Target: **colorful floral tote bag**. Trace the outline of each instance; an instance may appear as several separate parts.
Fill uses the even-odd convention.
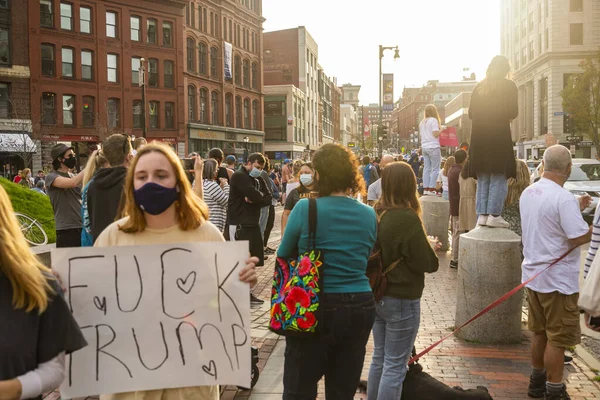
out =
[[[314,334],[318,331],[321,303],[321,298],[323,287],[323,253],[315,248],[317,221],[317,205],[315,199],[309,199],[309,250],[295,259],[287,259],[277,258],[275,267],[271,299],[271,316],[269,326],[270,330],[280,335],[291,335],[302,336]]]

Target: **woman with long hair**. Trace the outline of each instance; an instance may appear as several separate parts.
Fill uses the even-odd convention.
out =
[[[459,226],[461,233],[465,233],[475,228],[477,220],[476,205],[476,200],[477,182],[474,178],[470,177],[468,172],[469,170],[470,159],[467,158],[459,176],[459,191],[460,195],[459,206]]]
[[[424,287],[425,273],[432,273],[438,270],[439,263],[433,247],[425,232],[421,218],[421,209],[417,194],[417,182],[413,171],[407,163],[394,162],[382,170],[382,194],[380,199],[375,205],[375,210],[380,218],[378,236],[378,240],[381,247],[383,269],[387,272],[387,286],[384,296],[376,305],[376,319],[373,327],[374,349],[368,380],[368,400],[401,398],[403,382],[407,371],[407,366],[420,324],[420,301]]]
[[[304,162],[301,167],[299,173],[299,178],[300,186],[291,190],[289,195],[286,199],[283,214],[282,212],[281,230],[282,236],[285,231],[289,216],[300,199],[305,198],[317,198],[317,193],[315,189],[315,180],[314,176],[315,172],[311,162]]]
[[[91,227],[91,223],[88,210],[88,191],[89,185],[95,174],[100,169],[109,167],[108,161],[101,150],[95,150],[89,157],[84,173],[82,184],[83,188],[81,196],[82,196],[81,211],[83,226],[81,233],[81,247],[88,247],[93,246],[93,239]]]
[[[301,168],[303,164],[303,160],[295,160],[292,164],[290,177],[287,182],[286,191],[286,199],[292,190],[300,186],[299,176]]]
[[[425,108],[424,118],[419,125],[424,166],[423,167],[423,195],[436,195],[435,186],[441,163],[441,150],[439,138],[441,121],[436,106],[432,104],[428,104]]]
[[[22,170],[20,175],[21,179],[18,183],[18,184],[23,186],[28,189],[30,189],[33,187],[31,175],[31,170],[28,168],[24,168],[26,169]]]
[[[527,163],[521,160],[516,160],[516,177],[508,179],[508,191],[502,214],[502,216],[509,224],[509,229],[522,237],[522,227],[521,222],[519,201],[522,193],[531,184],[531,179]]]
[[[316,399],[318,382],[325,376],[325,390],[327,398],[352,399],[359,383],[366,350],[366,346],[375,316],[375,306],[373,296],[366,273],[367,262],[376,238],[376,217],[373,209],[350,197],[359,194],[366,195],[365,184],[355,155],[344,147],[334,144],[325,144],[312,156],[318,190],[317,207],[317,221],[315,247],[324,253],[323,284],[321,295],[320,334],[313,337],[286,337],[286,344],[283,381],[284,387],[283,399]],[[301,199],[291,212],[282,241],[277,252],[279,257],[289,259],[310,250],[308,218],[309,199]]]
[[[451,156],[446,159],[442,168],[439,173],[437,182],[441,186],[442,194],[442,198],[445,200],[449,200],[448,189],[448,173],[450,169],[455,163],[455,156]]]
[[[516,167],[510,123],[518,114],[518,91],[515,83],[507,78],[510,71],[510,65],[508,59],[503,56],[495,56],[487,69],[486,78],[475,87],[472,93],[469,111],[469,116],[472,121],[471,143],[469,149],[470,168],[469,175],[477,179],[477,213],[479,217],[476,225],[503,228],[508,228],[509,224],[501,216],[508,189],[508,178],[516,178]]]
[[[108,226],[97,239],[95,246],[99,247],[201,242],[224,241],[222,234],[208,219],[208,208],[205,203],[193,194],[191,186],[179,159],[170,147],[162,143],[152,142],[139,150],[130,167],[125,181],[124,192],[124,211],[125,217]],[[140,392],[132,392],[101,396],[102,400],[171,399],[219,399],[218,386],[200,386],[198,387],[174,388]],[[257,280],[255,264],[259,260],[253,257],[247,260],[246,265],[239,274],[240,280],[254,286]],[[196,164],[203,162],[200,158],[196,158]]]
[[[219,178],[219,182],[217,184],[218,165],[216,160],[212,159],[204,160],[203,179],[203,185],[204,199],[209,209],[209,221],[214,224],[220,232],[224,232],[226,220],[230,186],[226,178]]]
[[[62,295],[61,287],[53,277],[50,269],[42,265],[30,249],[22,234],[9,198],[4,189],[0,185],[0,358],[0,399],[41,399],[41,395],[58,387],[65,377],[65,355],[80,349],[87,345]]]

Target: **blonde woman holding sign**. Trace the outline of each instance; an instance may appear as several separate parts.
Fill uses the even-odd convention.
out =
[[[124,196],[125,200],[124,211],[126,217],[108,226],[95,243],[95,247],[146,245],[155,244],[224,241],[222,234],[208,219],[208,209],[205,203],[193,194],[192,189],[179,160],[171,148],[163,144],[154,142],[139,149],[125,179]],[[100,396],[102,400],[217,400],[219,396],[218,386],[186,387],[124,393]],[[257,281],[255,266],[259,259],[252,257],[247,260],[245,268],[239,273],[239,279],[253,287]],[[195,163],[203,163],[198,156]]]

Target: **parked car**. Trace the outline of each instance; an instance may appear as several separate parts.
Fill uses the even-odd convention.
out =
[[[563,187],[568,190],[575,196],[581,196],[587,194],[592,197],[592,204],[582,212],[583,217],[593,216],[596,207],[600,198],[600,161],[592,159],[573,159],[572,173]],[[541,163],[531,175],[531,183],[537,182],[541,176]]]
[[[530,174],[532,174],[541,163],[541,160],[534,160],[530,159],[525,161],[529,169]]]

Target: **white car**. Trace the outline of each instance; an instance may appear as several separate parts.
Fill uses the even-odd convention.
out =
[[[568,190],[575,196],[581,196],[587,194],[592,197],[592,204],[582,212],[582,216],[593,216],[600,197],[600,161],[592,159],[573,159],[572,173],[563,187]],[[541,163],[532,174],[531,179],[532,184],[540,179]]]

